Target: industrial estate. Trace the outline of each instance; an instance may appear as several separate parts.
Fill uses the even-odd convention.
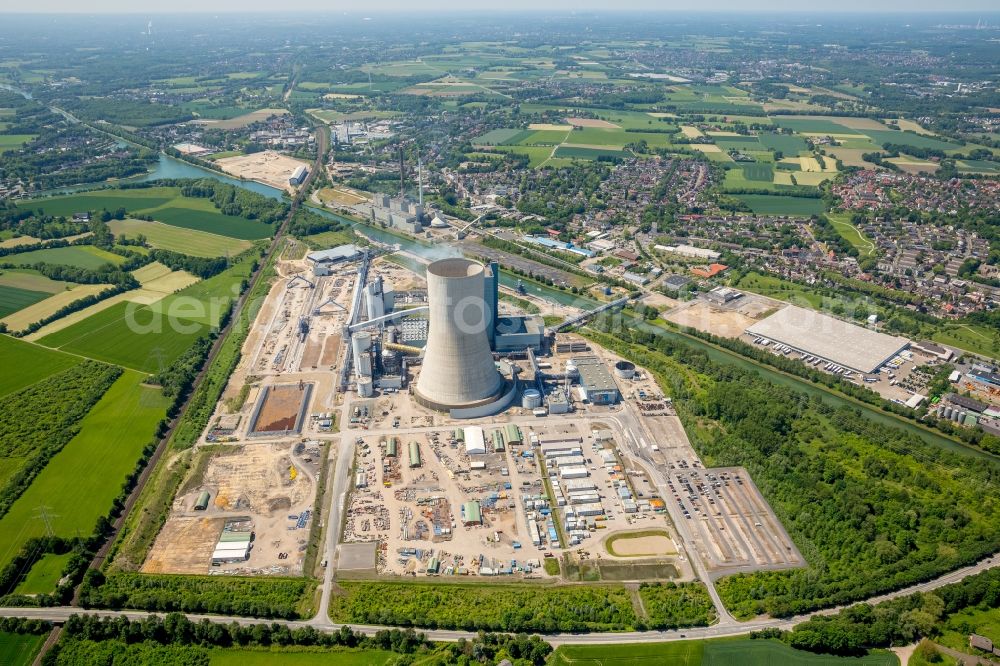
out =
[[[1000,158],[997,27],[991,17],[856,18],[834,13],[808,25],[790,17],[748,15],[738,28],[709,15],[506,15],[486,24],[469,18],[232,16],[233,26],[176,15],[138,25],[133,15],[57,20],[2,14],[0,51],[0,662],[16,664],[164,663],[527,664],[976,664],[1000,655],[1000,503]]]

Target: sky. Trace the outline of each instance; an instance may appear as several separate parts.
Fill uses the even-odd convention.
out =
[[[271,0],[85,0],[0,0],[0,12],[113,13],[243,12],[304,11],[371,13],[390,11],[416,12],[427,11],[645,11],[756,11],[800,13],[804,11],[865,12],[901,12],[906,13],[930,11],[946,12],[977,11],[994,13],[998,8],[997,0],[841,0],[811,0],[808,4],[797,0],[677,0],[575,0],[366,0],[362,2],[338,0],[283,0],[277,4]]]

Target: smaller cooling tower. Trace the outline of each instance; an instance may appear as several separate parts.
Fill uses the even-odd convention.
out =
[[[487,333],[489,307],[484,297],[484,268],[482,264],[462,258],[455,258],[432,262],[426,272],[429,309],[429,333],[415,393],[416,399],[425,406],[442,411],[485,405],[495,400],[504,389],[504,382],[494,363]]]

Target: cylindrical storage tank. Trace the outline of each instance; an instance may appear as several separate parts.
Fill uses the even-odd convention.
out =
[[[542,395],[537,389],[526,389],[522,395],[522,407],[526,409],[534,409],[542,406]]]
[[[353,354],[357,357],[370,350],[372,345],[372,334],[368,331],[360,331],[353,334],[352,339],[352,348]]]
[[[473,407],[491,403],[503,392],[504,382],[495,365],[487,336],[488,307],[485,298],[484,266],[461,257],[433,262],[427,268],[426,274],[429,309],[429,334],[415,393],[416,400],[425,406],[444,411],[454,408]]]
[[[947,419],[951,419],[953,413],[953,409],[949,406],[944,408],[944,412],[943,416]]]
[[[358,380],[357,385],[359,395],[363,397],[373,397],[374,393],[374,388],[372,380],[368,378],[363,378]]]
[[[965,416],[965,412],[957,410],[956,409],[953,415],[953,420],[956,422],[960,422],[964,420]]]
[[[614,365],[616,375],[625,379],[631,379],[635,373],[635,366],[632,362],[621,360]]]

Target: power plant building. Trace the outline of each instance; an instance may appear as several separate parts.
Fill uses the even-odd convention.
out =
[[[322,276],[329,275],[331,268],[337,264],[356,260],[361,257],[361,251],[355,244],[346,244],[325,250],[312,252],[305,256],[313,264],[313,274],[316,276]]]
[[[572,359],[580,375],[580,385],[585,394],[586,399],[596,405],[608,405],[617,403],[621,397],[620,391],[607,365],[596,356],[580,356]]]
[[[490,309],[485,298],[486,292],[485,270],[482,264],[462,258],[451,258],[430,263],[426,272],[429,309],[428,339],[415,393],[417,401],[427,407],[442,411],[479,407],[495,402],[503,393],[505,383],[494,362],[490,346],[487,323]]]

